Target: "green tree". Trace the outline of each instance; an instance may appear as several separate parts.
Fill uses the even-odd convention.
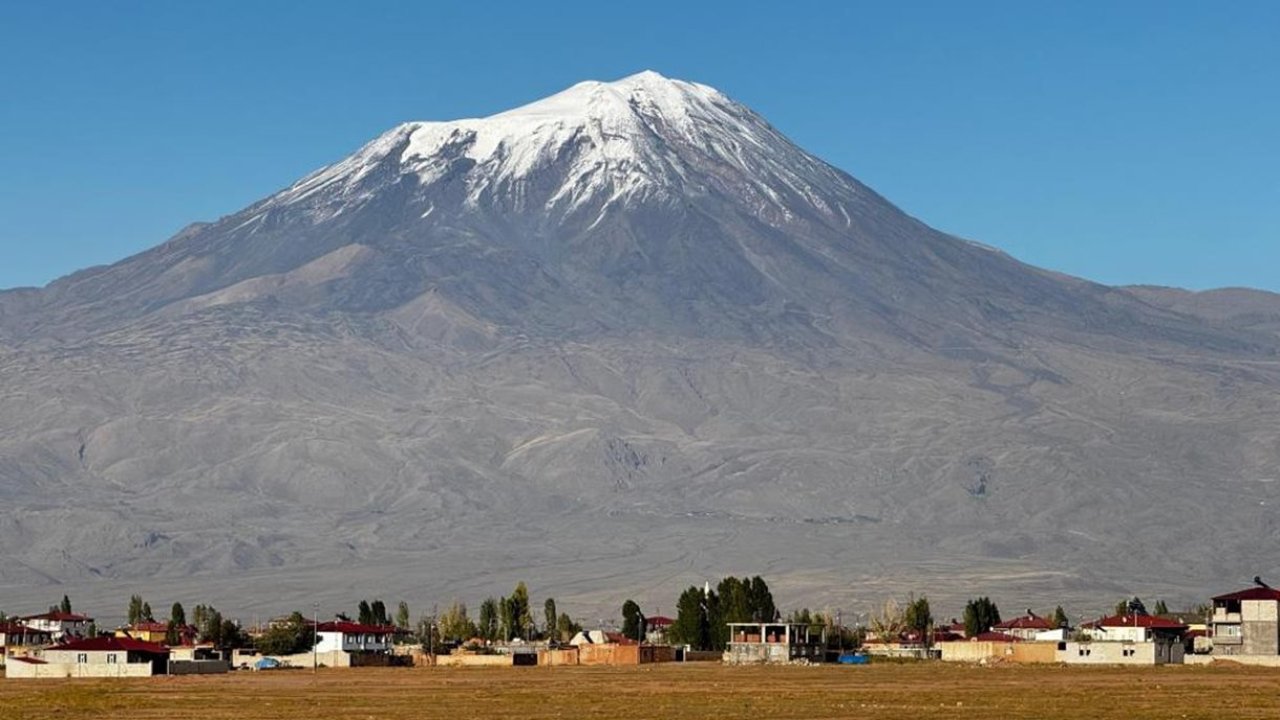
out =
[[[366,599],[362,599],[358,605],[358,618],[357,623],[365,625],[370,625],[374,624],[374,616],[370,604]]]
[[[777,609],[769,587],[763,578],[757,575],[746,583],[746,591],[748,599],[748,604],[753,620],[760,622],[774,622],[778,616]]]
[[[558,636],[557,632],[558,626],[558,617],[556,603],[553,598],[548,597],[544,602],[544,626],[548,638],[552,640],[562,640]]]
[[[385,605],[380,599],[375,599],[370,607],[372,624],[380,626],[385,626],[390,624]]]
[[[1164,615],[1169,614],[1169,610],[1165,602],[1161,599],[1156,602],[1154,609],[1154,615]]]
[[[171,606],[170,621],[179,626],[185,626],[187,622],[185,611],[182,604],[180,602],[176,602]]]
[[[403,601],[399,602],[396,613],[395,623],[396,627],[402,630],[408,630],[410,623],[410,610],[407,602]]]
[[[275,624],[264,633],[256,640],[255,644],[260,653],[267,655],[283,655],[299,653],[308,650],[312,647],[313,632],[303,615],[295,610],[285,622]]]
[[[518,637],[527,639],[533,620],[528,590],[524,582],[520,580],[508,599],[511,625],[511,633],[507,639]]]
[[[715,593],[705,593],[702,588],[691,586],[680,595],[676,605],[677,615],[669,631],[669,636],[674,643],[688,645],[696,650],[711,650],[715,641],[712,631],[713,606],[719,604],[713,601]]]
[[[1070,620],[1062,606],[1056,606],[1053,614],[1051,620],[1055,627],[1062,628],[1070,627]]]
[[[98,637],[98,628],[95,621],[91,621],[88,626],[86,633],[86,637],[90,639]]]
[[[480,636],[491,641],[497,638],[499,631],[499,601],[492,597],[488,597],[481,604],[478,619],[478,628]]]
[[[622,609],[622,615],[623,619],[622,628],[622,635],[627,638],[634,639],[638,641],[643,640],[644,628],[644,617],[638,604],[629,599],[624,602]]]
[[[927,645],[928,639],[926,635],[934,622],[927,597],[922,597],[910,600],[904,612],[904,624],[906,628],[919,634]]]
[[[143,612],[143,607],[144,601],[140,595],[135,594],[130,597],[127,614],[127,624],[131,626],[136,624],[142,620]]]
[[[59,607],[60,611],[68,614],[72,613],[72,605],[69,599],[68,595],[64,594]]]
[[[1119,616],[1136,615],[1148,615],[1144,602],[1136,596],[1130,600],[1121,600],[1117,605],[1115,615]]]
[[[141,609],[141,621],[146,622],[155,622],[154,614],[153,614],[151,606],[147,602],[143,602]]]
[[[968,637],[974,637],[989,630],[1001,621],[1000,614],[997,605],[984,595],[979,598],[970,600],[966,605],[964,615],[965,632]]]
[[[575,623],[567,613],[561,613],[556,620],[555,627],[558,637],[561,642],[566,642],[572,639],[576,634],[582,630],[581,624]]]

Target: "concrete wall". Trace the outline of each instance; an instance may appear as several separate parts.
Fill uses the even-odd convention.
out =
[[[216,674],[224,674],[230,671],[230,666],[227,661],[217,660],[172,660],[168,663],[167,670],[168,674],[173,675]]]
[[[1280,653],[1280,603],[1269,601],[1242,601],[1241,606],[1241,628],[1242,642],[1239,651],[1240,655],[1276,655]]]
[[[462,654],[454,654],[450,655],[436,655],[436,665],[444,667],[508,667],[513,665],[513,659],[511,655],[484,655]]]
[[[6,678],[15,679],[80,678],[109,678],[152,677],[152,663],[85,664],[60,662],[34,663],[15,661],[8,664],[6,668]]]
[[[579,648],[575,647],[568,648],[548,649],[538,650],[538,664],[541,666],[575,666],[579,664]]]
[[[1181,664],[1184,660],[1184,650],[1181,642],[1158,642],[1142,643],[1104,642],[1066,642],[1065,649],[1057,652],[1057,661],[1069,664],[1096,665],[1138,665]]]
[[[983,642],[957,641],[938,643],[936,647],[941,651],[941,659],[950,662],[978,662],[999,660],[1007,662],[1028,663],[1056,663],[1058,642]]]

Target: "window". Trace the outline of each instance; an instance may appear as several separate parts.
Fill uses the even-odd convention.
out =
[[[106,662],[109,664],[115,664],[117,661],[117,655],[113,653],[106,655]]]
[[[1124,648],[1122,651],[1122,655],[1125,657],[1131,657],[1135,654],[1135,650],[1132,648]]]
[[[77,656],[77,664],[87,664],[88,660],[87,653],[78,653]]]

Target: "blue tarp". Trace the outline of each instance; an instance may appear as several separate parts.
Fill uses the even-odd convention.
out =
[[[254,664],[255,669],[259,670],[276,668],[280,667],[280,662],[274,658],[268,657],[263,657]]]
[[[846,664],[857,665],[868,664],[869,660],[868,656],[854,653],[848,653],[841,655],[838,659],[839,664]]]

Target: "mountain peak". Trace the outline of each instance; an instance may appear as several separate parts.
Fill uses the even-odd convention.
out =
[[[527,208],[539,205],[571,211],[590,203],[600,213],[607,204],[641,198],[670,200],[689,193],[704,195],[707,177],[723,183],[725,191],[747,196],[750,204],[771,214],[770,222],[793,214],[780,197],[807,198],[813,186],[844,182],[833,169],[799,149],[753,112],[710,86],[669,78],[648,70],[609,82],[584,81],[540,100],[486,117],[437,122],[412,122],[391,129],[350,157],[301,180],[269,201],[269,207],[304,202],[307,207],[325,206],[324,215],[342,211],[352,199],[375,195],[366,178],[382,182],[409,174],[423,187],[462,180],[467,207],[490,202]],[[839,217],[835,207],[818,199],[819,210],[830,217]]]

